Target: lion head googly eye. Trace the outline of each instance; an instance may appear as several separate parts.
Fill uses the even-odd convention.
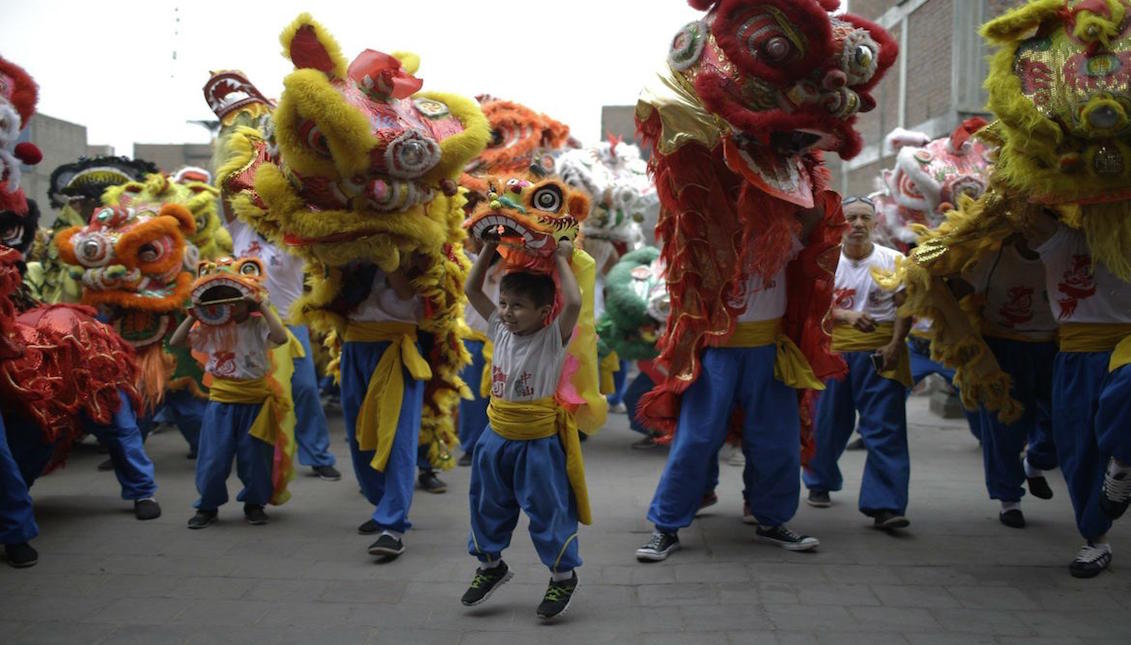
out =
[[[262,267],[258,261],[254,260],[244,260],[238,268],[239,273],[244,276],[257,277],[261,276],[263,272]]]
[[[537,189],[533,194],[531,198],[531,206],[539,210],[543,211],[556,213],[560,210],[564,201],[562,190],[556,185],[550,184]]]

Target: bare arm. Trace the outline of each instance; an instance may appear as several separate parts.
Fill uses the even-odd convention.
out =
[[[894,323],[894,328],[891,341],[877,352],[882,355],[884,359],[883,369],[886,370],[894,368],[898,357],[898,353],[904,344],[912,326],[912,317],[897,317]],[[902,291],[895,294],[894,300],[897,307],[902,305],[906,298],[906,294]]]
[[[187,345],[189,333],[196,320],[190,307],[186,317],[179,325],[170,338],[168,342],[171,347],[177,347]]]
[[[807,241],[809,236],[819,223],[825,216],[822,199],[818,198],[814,207],[807,209],[801,209],[796,212],[795,216],[801,226],[797,234],[799,239],[803,244]]]
[[[485,319],[489,319],[496,309],[496,304],[484,293],[483,286],[487,271],[497,251],[497,241],[487,241],[472,267],[465,286],[465,292],[471,305],[477,313]]]
[[[866,313],[847,309],[832,308],[832,317],[835,322],[854,327],[862,332],[868,333],[874,330],[876,324],[874,319]]]
[[[285,328],[279,317],[270,306],[266,297],[258,303],[258,307],[267,323],[270,332],[267,339],[276,346],[284,344],[287,340],[287,333]]]
[[[567,240],[561,240],[558,244],[555,255],[555,261],[562,293],[563,308],[559,316],[559,327],[561,331],[563,344],[568,342],[577,323],[582,305],[580,289],[570,267],[569,261],[573,254],[573,244]]]

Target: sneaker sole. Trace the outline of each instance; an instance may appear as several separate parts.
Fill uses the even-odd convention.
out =
[[[513,578],[513,571],[508,571],[503,578],[498,581],[483,597],[476,601],[471,603],[466,603],[461,600],[461,604],[466,607],[471,607],[480,605],[490,598],[501,586]]]
[[[33,567],[37,564],[38,560],[37,559],[29,562],[15,563],[9,560],[8,563],[12,568],[20,569]]]
[[[635,555],[638,561],[655,562],[665,561],[671,553],[680,549],[680,545],[675,545],[662,552],[648,551],[641,549],[636,550]]]
[[[809,506],[817,508],[826,508],[831,507],[831,501],[824,501],[814,500],[807,498],[806,502]]]
[[[203,529],[208,527],[215,523],[218,521],[214,518],[203,524],[195,524],[190,524],[186,526],[190,529],[195,530]]]
[[[253,520],[245,518],[246,522],[250,525],[257,526],[264,525],[268,524],[268,520]]]
[[[551,621],[561,617],[568,611],[577,592],[576,586],[570,598],[565,606],[560,612],[552,615],[543,615],[539,613],[536,614],[539,619],[545,622]]]
[[[808,544],[804,544],[780,541],[772,538],[758,535],[755,540],[764,543],[774,545],[789,551],[799,552],[810,551],[819,547],[820,544],[818,540]]]
[[[742,523],[753,526],[758,526],[759,524],[757,520],[754,516],[750,515],[751,516],[743,516]]]
[[[374,556],[397,557],[405,552],[405,548],[402,546],[399,550],[395,550],[386,548],[370,548],[367,550],[369,554]]]
[[[1082,579],[1088,579],[1096,577],[1108,569],[1106,566],[1101,568],[1084,570],[1072,568],[1070,564],[1070,575],[1075,578]]]
[[[324,481],[340,481],[341,477],[340,475],[336,477],[328,476],[317,474],[317,478]]]
[[[894,518],[883,523],[874,524],[875,528],[882,530],[890,530],[901,529],[909,527],[910,521],[906,518]]]
[[[427,492],[433,494],[441,494],[446,493],[448,489],[445,487],[443,488],[421,489]]]

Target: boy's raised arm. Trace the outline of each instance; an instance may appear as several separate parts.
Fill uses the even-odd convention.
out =
[[[465,292],[471,305],[479,315],[488,320],[495,310],[496,306],[483,290],[483,286],[487,270],[497,251],[497,241],[487,241],[472,267],[465,286]]]
[[[287,333],[279,317],[270,306],[268,299],[265,295],[262,300],[256,303],[268,326],[269,330],[268,340],[275,345],[281,345],[287,341]]]
[[[580,289],[569,263],[573,255],[574,248],[571,242],[563,239],[558,242],[555,255],[561,291],[563,308],[559,316],[559,327],[561,331],[563,344],[568,342],[577,323],[582,305]]]
[[[169,345],[173,348],[187,344],[189,333],[196,320],[190,307],[187,312],[188,314],[173,333],[169,340]]]

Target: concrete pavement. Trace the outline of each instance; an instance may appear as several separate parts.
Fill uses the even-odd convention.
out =
[[[1054,500],[1024,499],[1028,529],[1012,530],[997,522],[998,505],[986,498],[979,448],[961,421],[944,421],[926,413],[927,398],[913,397],[909,411],[912,458],[911,528],[897,538],[874,530],[855,507],[864,454],[850,451],[842,461],[847,485],[828,510],[802,506],[790,527],[822,539],[817,553],[792,553],[753,541],[753,528],[741,523],[741,469],[722,463],[719,503],[681,534],[683,549],[661,564],[637,564],[632,553],[652,531],[644,516],[666,454],[661,450],[633,452],[625,415],[611,415],[608,427],[584,446],[595,525],[582,528],[580,586],[570,612],[555,624],[541,625],[533,613],[549,579],[532,550],[523,519],[505,556],[516,577],[480,608],[465,609],[459,603],[476,563],[466,552],[468,468],[444,472],[448,494],[416,494],[405,556],[381,565],[364,552],[372,538],[355,533],[370,511],[353,478],[339,416],[331,416],[333,447],[344,475],[341,482],[323,482],[301,468],[289,503],[267,509],[272,522],[259,528],[245,524],[239,504],[222,507],[219,523],[199,532],[185,529],[195,495],[192,465],[182,438],[174,430],[151,437],[148,448],[157,465],[163,517],[147,523],[134,520],[130,503],[120,501],[114,475],[94,470],[102,456],[81,447],[64,469],[40,480],[32,490],[42,534],[35,542],[41,563],[26,571],[0,566],[0,641],[7,643],[293,643],[518,644],[556,642],[640,644],[719,642],[750,643],[1127,643],[1131,637],[1131,571],[1120,566],[1131,559],[1131,519],[1113,529],[1113,570],[1089,581],[1071,579],[1066,568],[1079,545],[1061,475],[1051,473]],[[239,486],[234,474],[228,484],[233,497]]]

